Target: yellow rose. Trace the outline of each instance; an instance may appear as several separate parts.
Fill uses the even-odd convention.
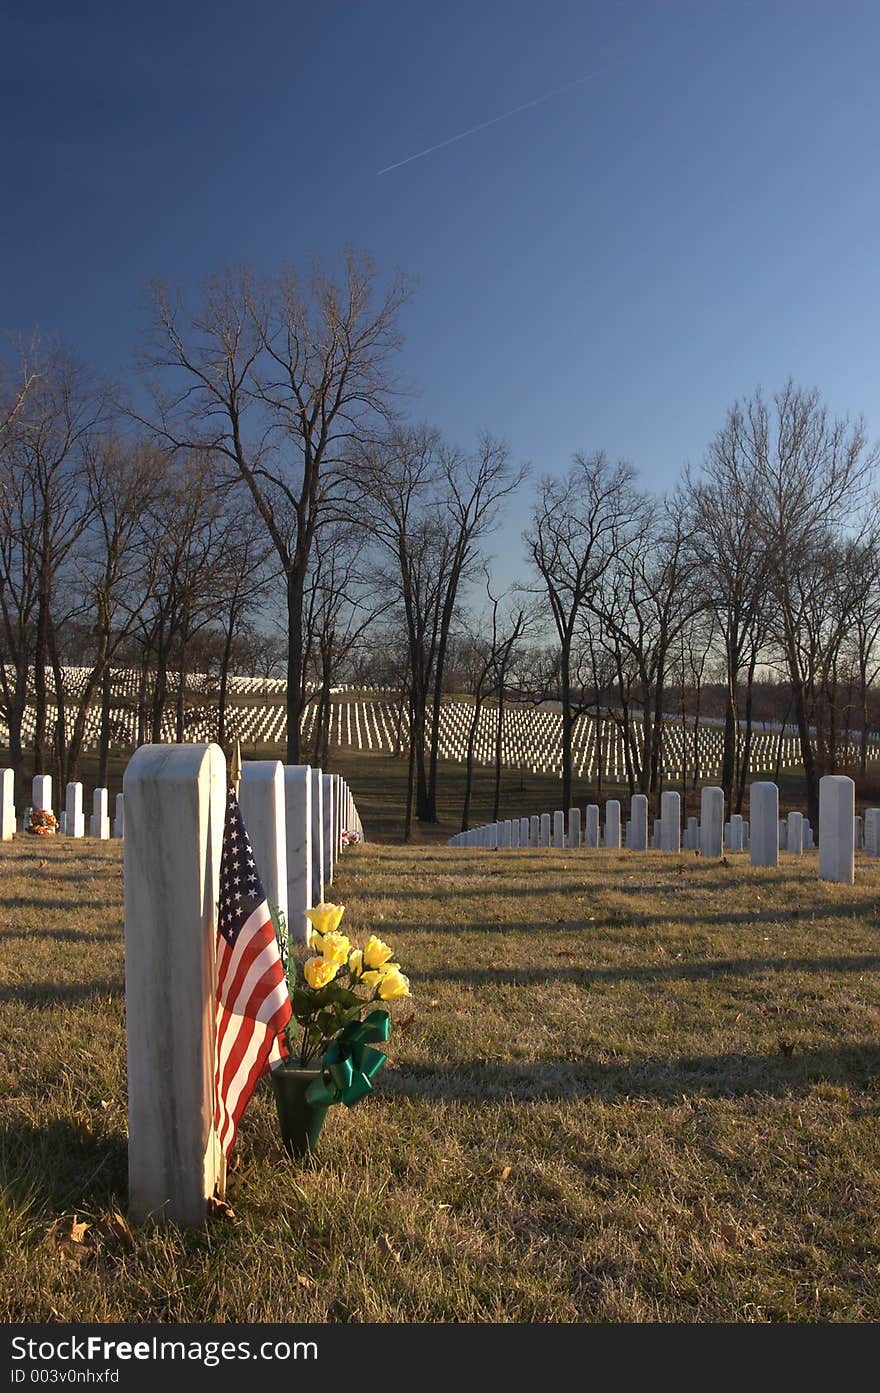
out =
[[[393,969],[385,972],[379,985],[378,992],[381,1000],[391,1000],[410,995],[410,986],[409,981],[395,965]]]
[[[336,931],[345,911],[345,906],[326,902],[322,902],[316,906],[306,911],[306,915],[317,932],[322,936]],[[313,938],[310,933],[310,943]]]
[[[319,990],[329,984],[336,976],[338,969],[338,964],[328,961],[322,957],[312,957],[305,962],[303,969],[304,976],[309,986],[314,990]]]
[[[385,965],[392,956],[393,949],[372,934],[363,951],[364,962],[368,968],[377,969]]]
[[[350,972],[353,976],[360,977],[363,971],[363,952],[359,949],[351,951],[348,961],[348,967]]]
[[[363,972],[360,979],[363,984],[371,989],[375,988],[381,981],[384,975],[382,971],[378,970],[368,970]]]
[[[339,967],[346,963],[350,950],[350,941],[346,935],[335,932],[331,932],[320,937],[320,944],[316,941],[315,946],[326,961]]]

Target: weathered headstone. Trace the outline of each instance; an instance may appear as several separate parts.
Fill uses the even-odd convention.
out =
[[[750,820],[750,863],[755,866],[777,866],[779,846],[778,821],[778,788],[774,782],[752,782],[749,792]]]
[[[730,821],[730,838],[729,845],[732,852],[743,852],[743,819],[741,814],[732,814]]]
[[[584,840],[584,846],[591,849],[597,849],[599,845],[600,820],[600,809],[598,804],[588,804],[586,810]]]
[[[581,820],[580,809],[573,807],[569,809],[568,822],[568,843],[571,848],[579,848],[581,845]],[[589,823],[589,811],[588,809],[587,819]]]
[[[853,780],[846,776],[826,775],[819,781],[819,877],[826,880],[852,884],[854,880],[854,843],[855,787]]]
[[[137,1223],[156,1218],[188,1226],[205,1223],[208,1203],[224,1167],[213,1128],[215,1023],[214,970],[219,872],[226,791],[224,755],[217,745],[142,745],[128,763],[123,784],[128,827],[124,843],[125,967],[129,1132],[129,1210]]]
[[[560,810],[554,812],[553,817],[553,848],[563,848],[565,844],[565,814]]]
[[[543,847],[549,847],[551,842],[551,819],[548,813],[540,814],[540,845]]]
[[[520,818],[520,848],[526,848],[529,846],[530,834],[530,824],[528,816]]]
[[[115,815],[113,823],[113,837],[116,839],[124,839],[124,793],[117,793],[115,800]]]
[[[287,887],[287,921],[290,941],[306,943],[308,922],[305,911],[313,906],[312,877],[313,868],[312,829],[312,769],[306,765],[284,766]]]
[[[538,815],[532,815],[529,820],[529,841],[531,846],[536,847],[541,846],[540,835],[540,819]]]
[[[865,850],[867,855],[871,857],[880,857],[880,809],[876,808],[867,809],[864,816],[865,834]]]
[[[724,809],[724,792],[720,787],[706,786],[701,791],[700,818],[700,851],[702,857],[720,858],[723,853]]]

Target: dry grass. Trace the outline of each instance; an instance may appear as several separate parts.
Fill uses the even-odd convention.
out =
[[[237,1220],[213,1220],[204,1232],[111,1229],[112,1214],[125,1209],[126,1133],[121,875],[119,846],[20,839],[0,849],[0,1073],[0,1237],[3,1320],[270,1321],[875,1321],[880,1319],[880,1044],[879,864],[860,860],[853,888],[818,883],[814,854],[769,871],[655,854],[484,852],[365,845],[345,854],[333,893],[346,904],[349,931],[377,930],[394,943],[413,981],[415,1022],[397,1034],[375,1097],[351,1111],[331,1109],[317,1164],[298,1168],[280,1151],[271,1100],[261,1087],[246,1115],[229,1189]],[[93,1224],[83,1245],[64,1241],[74,1214]]]

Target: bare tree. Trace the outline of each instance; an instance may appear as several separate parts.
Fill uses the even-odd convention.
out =
[[[769,404],[758,391],[746,404],[737,403],[728,414],[727,430],[738,434],[745,457],[757,477],[756,533],[766,550],[779,639],[787,665],[805,775],[808,811],[811,821],[817,826],[819,769],[811,733],[808,695],[809,675],[805,669],[798,620],[798,580],[818,541],[840,535],[854,520],[878,458],[878,449],[868,449],[864,424],[831,417],[816,389],[802,390],[790,380]]]
[[[208,446],[245,482],[276,550],[285,582],[288,637],[287,690],[288,761],[300,763],[300,726],[304,697],[304,597],[312,544],[319,519],[350,501],[353,488],[351,464],[355,445],[389,418],[391,394],[390,360],[399,347],[398,314],[411,291],[400,275],[380,295],[371,259],[348,250],[339,282],[318,267],[306,284],[290,270],[271,283],[258,284],[247,269],[210,280],[200,310],[188,319],[162,286],[155,287],[158,345],[151,358],[153,365],[172,370],[181,387],[163,401],[155,428],[173,445]]]
[[[562,711],[562,806],[572,805],[572,736],[576,713],[573,706],[574,677],[572,660],[575,640],[585,608],[593,599],[638,513],[639,501],[634,489],[634,470],[624,462],[612,466],[601,451],[590,456],[576,455],[573,467],[563,479],[545,477],[540,485],[530,530],[524,535],[529,555],[540,576],[559,644],[559,682]]]

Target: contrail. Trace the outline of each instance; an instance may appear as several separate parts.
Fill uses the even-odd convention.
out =
[[[606,68],[600,68],[571,81],[556,87],[545,93],[506,112],[488,120],[379,170],[376,177],[386,174],[501,122],[521,112],[543,103],[558,95],[579,85],[603,72]]]

